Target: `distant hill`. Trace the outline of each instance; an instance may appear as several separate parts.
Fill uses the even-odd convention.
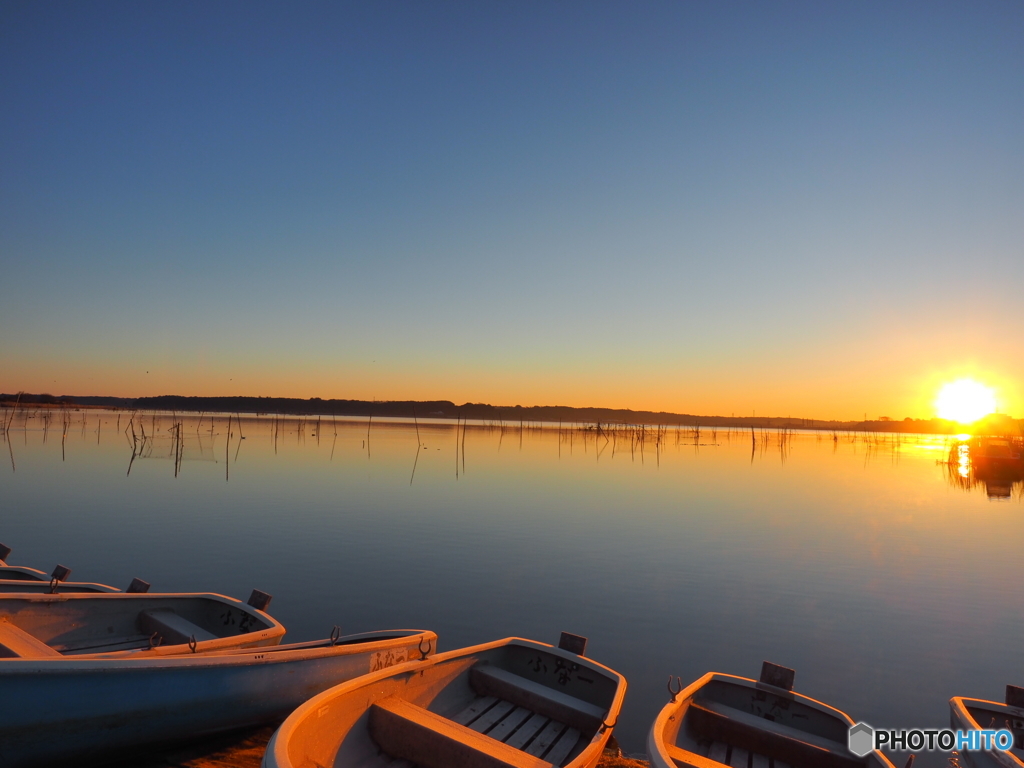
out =
[[[376,401],[255,397],[189,397],[173,395],[137,398],[35,394],[0,394],[0,407],[12,407],[20,400],[22,406],[97,407],[166,411],[298,415],[325,415],[371,417],[468,419],[495,423],[542,422],[589,424],[637,424],[721,428],[811,429],[829,431],[855,431],[954,434],[965,429],[962,425],[941,419],[844,421],[786,417],[731,417],[601,408],[580,408],[565,406],[497,406],[480,403],[456,404],[450,401]],[[1000,414],[995,414],[986,420],[984,428],[987,432],[1020,432],[1022,423]]]
[[[0,394],[0,407],[11,407],[20,402],[21,405],[33,405],[56,406],[64,405],[114,408],[131,408],[136,400],[129,398],[108,397],[102,396],[79,396],[19,393],[20,394]]]

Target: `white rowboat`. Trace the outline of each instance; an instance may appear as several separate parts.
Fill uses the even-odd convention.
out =
[[[3,564],[0,560],[0,579],[5,580],[18,580],[27,581],[50,582],[50,577],[45,572],[32,568],[21,566],[11,566]]]
[[[709,672],[687,687],[672,690],[673,698],[659,713],[648,736],[648,753],[652,768],[856,768],[893,768],[892,763],[879,751],[870,751],[864,758],[853,754],[848,747],[849,730],[855,722],[842,711],[792,691],[793,671],[765,662],[760,680]]]
[[[523,639],[511,638],[442,654],[421,662],[413,662],[329,689],[292,712],[272,738],[263,761],[264,768],[360,767],[479,768],[583,768],[596,765],[620,710],[627,685],[621,674],[565,649]]]
[[[975,750],[960,750],[958,754],[968,768],[1024,768],[1024,689],[1009,684],[1006,688],[1006,703],[961,697],[955,697],[950,700],[951,718],[951,727],[955,730],[969,731],[974,730],[1009,730],[1013,736],[1013,746],[1008,750],[991,749]]]
[[[58,564],[51,575],[37,569],[23,566],[11,566],[6,564],[5,559],[12,549],[0,543],[0,592],[39,592],[50,591],[55,593],[59,591],[78,592],[115,592],[121,590],[107,585],[84,582],[70,582],[66,581],[71,572],[69,568]],[[150,585],[146,582],[135,578],[128,588],[127,592],[147,592]]]

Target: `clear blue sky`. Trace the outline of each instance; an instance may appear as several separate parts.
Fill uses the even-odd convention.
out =
[[[937,384],[967,374],[997,386],[1004,409],[1024,415],[1024,358],[1024,3],[843,3],[103,3],[3,2],[0,8],[0,390],[64,394],[242,394],[619,406],[695,412],[830,416],[927,416]]]

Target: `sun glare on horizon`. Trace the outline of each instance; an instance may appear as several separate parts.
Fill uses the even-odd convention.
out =
[[[946,384],[940,389],[935,402],[937,415],[941,418],[968,424],[994,412],[997,406],[993,389],[974,380],[965,378]]]

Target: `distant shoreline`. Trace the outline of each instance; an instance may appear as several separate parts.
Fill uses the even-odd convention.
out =
[[[518,422],[558,422],[582,424],[634,424],[712,428],[816,430],[820,431],[955,434],[965,431],[964,425],[943,419],[924,419],[845,421],[808,418],[743,416],[737,417],[711,416],[625,409],[559,406],[498,406],[480,403],[456,404],[450,401],[371,401],[312,398],[308,399],[264,397],[191,397],[171,395],[135,398],[33,394],[0,394],[0,408],[27,407],[66,407],[113,408],[129,410],[269,414],[297,416],[343,416],[473,420],[510,424]],[[983,421],[983,429],[990,432],[1020,431],[1024,423],[995,413]]]

